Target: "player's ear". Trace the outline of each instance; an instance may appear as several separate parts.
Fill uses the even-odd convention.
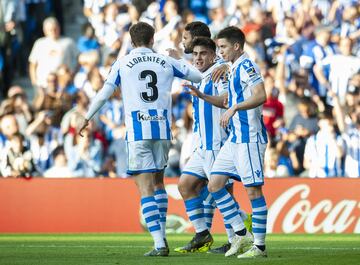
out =
[[[234,42],[234,50],[239,51],[240,49],[240,45],[237,41],[235,44]]]

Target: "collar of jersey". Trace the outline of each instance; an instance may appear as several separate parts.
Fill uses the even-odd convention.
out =
[[[231,67],[231,71],[232,71],[238,67],[238,66],[244,59],[249,58],[248,54],[244,52],[232,65]]]
[[[218,67],[221,63],[215,62],[213,65],[204,72],[202,73],[203,77],[207,76],[207,75],[211,74],[211,73],[214,69],[214,68]]]
[[[132,54],[133,53],[153,53],[153,50],[149,48],[143,47],[137,47],[139,48],[135,48],[129,52]]]

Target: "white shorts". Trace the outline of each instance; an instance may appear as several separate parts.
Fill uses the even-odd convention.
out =
[[[166,167],[168,159],[168,155],[170,147],[170,140],[141,140],[139,141],[127,142],[128,163],[128,167],[127,174],[131,175],[149,172],[160,172]]]
[[[257,143],[233,143],[228,140],[221,149],[214,163],[211,173],[213,175],[226,175],[239,181],[242,181],[244,186],[259,186],[263,185],[264,181],[263,167],[264,161],[264,156],[267,144]],[[236,174],[233,173],[235,169]]]
[[[214,150],[203,150],[199,148],[197,148],[193,153],[181,174],[185,174],[192,175],[198,178],[207,180],[210,179],[210,173],[213,167],[214,161],[215,163],[216,158],[220,151],[218,150],[212,151]],[[232,173],[237,176],[238,179],[239,177],[237,174],[236,170],[232,171]],[[230,179],[228,184],[232,184],[234,182]]]

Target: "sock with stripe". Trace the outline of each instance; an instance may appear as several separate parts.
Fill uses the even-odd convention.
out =
[[[157,204],[153,195],[148,197],[142,197],[141,200],[142,213],[148,229],[152,237],[153,237],[155,248],[159,249],[160,248],[165,247],[165,244],[163,236],[161,231],[160,220],[160,216]]]
[[[225,224],[227,223],[231,225],[231,226],[235,232],[240,231],[241,231],[246,228],[245,227],[243,222],[239,214],[238,210],[236,206],[236,202],[226,189],[227,188],[223,188],[215,192],[211,193],[216,202],[216,204],[218,208],[223,216]]]
[[[216,206],[216,203],[214,199],[208,190],[207,186],[206,186],[204,187],[203,187],[200,193],[201,198],[203,199],[204,209],[204,215],[207,227],[210,232],[212,225],[212,223],[214,214]]]
[[[196,232],[197,233],[204,232],[202,231],[208,230],[207,227],[204,216],[204,207],[202,198],[200,197],[201,196],[186,200],[185,203],[186,211],[189,218],[189,219],[193,225]]]
[[[159,189],[161,190],[156,190],[154,196],[159,210],[160,216],[160,224],[162,233],[164,238],[166,238],[166,220],[168,205],[168,196],[165,189]]]
[[[266,233],[267,215],[268,212],[265,199],[263,196],[250,201],[252,202],[251,203],[253,213],[252,218],[252,224],[254,239],[254,244],[261,249],[265,249],[265,239]]]

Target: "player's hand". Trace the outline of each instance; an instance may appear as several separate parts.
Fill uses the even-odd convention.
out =
[[[221,116],[220,121],[220,125],[224,128],[228,127],[229,121],[231,118],[236,112],[235,105],[230,108]]]
[[[176,50],[174,49],[169,48],[165,50],[169,53],[169,56],[173,58],[178,60],[181,59],[180,53]]]
[[[220,81],[222,77],[225,80],[227,80],[227,74],[229,71],[230,70],[228,65],[226,64],[221,64],[221,65],[215,68],[212,72],[212,80],[216,83]]]
[[[88,120],[84,118],[81,124],[81,126],[79,130],[79,134],[82,138],[83,136],[82,132],[83,134],[83,132],[89,124],[89,121]]]
[[[200,91],[194,86],[190,84],[182,84],[183,88],[184,88],[184,92],[193,96],[199,97],[200,99]]]

